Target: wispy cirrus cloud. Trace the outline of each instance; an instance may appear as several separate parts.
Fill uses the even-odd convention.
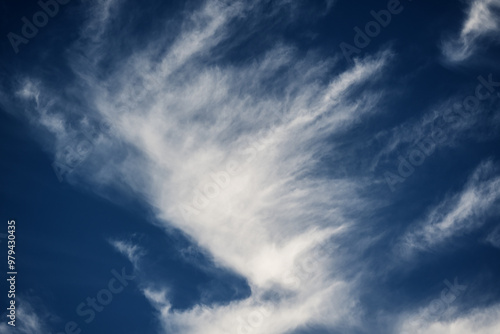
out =
[[[496,227],[493,231],[490,232],[486,238],[486,242],[493,246],[497,248],[500,248],[500,227]]]
[[[404,254],[412,254],[414,251],[431,249],[437,245],[447,241],[451,238],[475,229],[483,225],[486,217],[495,213],[494,209],[500,199],[500,177],[498,174],[498,170],[493,161],[489,160],[481,163],[472,174],[462,191],[446,198],[429,212],[424,220],[416,226],[411,228],[401,239],[398,249],[405,250]]]
[[[500,324],[498,320],[500,313],[500,306],[498,304],[488,307],[474,309],[466,313],[460,314],[455,310],[452,314],[445,318],[431,321],[425,321],[421,314],[430,312],[428,308],[422,310],[417,314],[410,315],[404,319],[399,330],[401,333],[424,334],[439,334],[443,333],[456,334],[479,333],[484,334],[494,334],[500,332]]]
[[[345,261],[333,254],[324,254],[314,260],[319,265],[313,275],[299,276],[296,263],[326,241],[341,242],[341,236],[356,224],[346,215],[362,202],[356,193],[360,183],[354,179],[332,179],[313,175],[322,151],[330,149],[323,143],[327,137],[342,132],[377,111],[375,105],[384,93],[374,90],[359,96],[353,93],[378,81],[393,53],[387,50],[358,61],[351,69],[339,70],[335,58],[322,59],[314,51],[302,57],[294,47],[283,42],[270,46],[254,58],[239,64],[210,62],[212,55],[224,41],[233,38],[229,24],[243,24],[248,12],[255,9],[259,3],[208,1],[185,17],[185,24],[165,51],[160,48],[164,41],[163,34],[154,34],[146,50],[136,52],[104,77],[100,72],[100,60],[114,55],[107,47],[106,21],[113,18],[106,16],[99,25],[104,28],[88,46],[83,39],[74,46],[94,58],[74,56],[68,59],[79,89],[66,92],[70,95],[83,92],[87,98],[86,115],[77,111],[82,109],[49,88],[37,86],[36,94],[19,94],[27,104],[37,96],[36,114],[30,117],[53,135],[55,157],[64,157],[64,146],[77,144],[78,132],[89,133],[95,119],[113,119],[114,137],[97,136],[93,151],[74,171],[72,182],[89,182],[98,188],[115,187],[138,197],[154,208],[161,223],[182,230],[212,255],[216,265],[231,269],[246,278],[252,290],[250,298],[220,306],[195,305],[188,311],[171,311],[167,290],[144,286],[144,295],[157,308],[163,327],[181,333],[235,333],[259,311],[265,318],[254,330],[267,333],[281,333],[313,323],[353,326],[358,313],[355,281],[349,282],[335,271],[335,262]],[[112,244],[133,262],[138,262],[135,246],[117,241]],[[28,77],[18,92],[29,91],[35,81]],[[118,153],[114,142],[117,137],[123,145]],[[76,110],[72,115],[65,110]]]
[[[471,57],[486,40],[497,40],[497,35],[500,29],[499,20],[500,1],[496,0],[471,0],[466,18],[458,35],[445,39],[442,43],[442,51],[447,60],[454,62],[459,62],[464,61]]]
[[[48,319],[54,320],[55,318],[40,308],[42,302],[37,301],[36,305],[30,302],[30,298],[22,297],[18,297],[16,301],[16,307],[15,314],[16,318],[14,322],[15,326],[8,325],[7,321],[12,321],[6,317],[4,318],[8,320],[0,323],[0,333],[27,334],[40,334],[49,332],[50,327]]]
[[[141,257],[145,255],[145,251],[139,246],[123,240],[109,240],[110,244],[118,251],[127,257],[132,264],[136,267],[138,267],[138,263]]]
[[[247,57],[235,60],[231,53],[245,46],[245,38],[262,28],[282,10],[294,11],[297,7],[288,1],[273,3],[273,11],[266,15],[268,2],[221,1],[209,0],[186,8],[180,18],[168,19],[136,37],[127,24],[134,16],[124,18],[119,12],[124,1],[97,1],[90,11],[93,16],[81,31],[82,37],[66,52],[71,84],[57,84],[43,76],[25,75],[17,87],[17,102],[25,108],[28,119],[43,130],[43,138],[58,162],[69,162],[68,149],[89,141],[93,148],[85,151],[85,160],[77,157],[67,180],[109,198],[109,188],[122,195],[137,198],[154,210],[158,224],[167,231],[173,227],[182,231],[211,256],[215,266],[230,270],[244,277],[251,289],[250,297],[220,305],[208,305],[202,300],[187,309],[176,309],[169,298],[169,287],[161,282],[150,283],[146,276],[140,287],[143,295],[157,311],[156,315],[165,332],[188,333],[284,333],[315,325],[346,332],[355,332],[365,327],[362,294],[371,288],[372,279],[380,274],[367,254],[385,231],[375,231],[379,222],[367,213],[383,199],[365,189],[375,181],[347,174],[332,176],[322,172],[322,159],[329,154],[347,171],[355,159],[336,147],[342,144],[341,135],[358,125],[365,125],[379,113],[378,103],[385,98],[388,90],[382,76],[391,71],[387,66],[396,55],[391,50],[385,49],[357,61],[347,69],[337,62],[338,55],[325,56],[322,50],[311,50],[306,53],[284,39],[265,40]],[[453,195],[432,211],[419,227],[403,237],[404,245],[410,248],[429,247],[468,229],[466,219],[489,212],[498,194],[495,188],[500,181],[494,175],[492,161],[480,166],[461,194]],[[396,128],[391,142],[374,163],[394,153],[399,147],[423,139],[431,133],[434,121],[445,113],[443,107],[438,114],[426,114],[423,119]],[[126,241],[113,239],[110,243],[138,268],[143,248]],[[112,122],[113,131],[103,133],[95,129],[104,120]],[[470,126],[462,120],[453,125],[460,130]],[[318,253],[318,248],[325,243],[329,252]],[[295,12],[286,18],[301,16]]]

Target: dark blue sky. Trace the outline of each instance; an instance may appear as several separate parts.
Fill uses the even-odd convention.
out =
[[[130,333],[300,333],[491,334],[500,331],[500,224],[500,134],[499,0],[443,1],[405,0],[375,1],[154,1],[100,0],[90,1],[6,1],[1,2],[0,85],[0,218],[0,247],[7,263],[7,221],[16,220],[16,327],[7,324],[8,286],[2,278],[0,333]],[[386,19],[376,24],[374,15]]]

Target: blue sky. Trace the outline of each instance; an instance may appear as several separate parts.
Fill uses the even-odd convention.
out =
[[[0,231],[0,248],[7,253],[7,220],[16,219],[17,319],[15,328],[6,323],[7,283],[2,279],[0,333],[27,334],[67,333],[294,334],[431,334],[500,333],[500,150],[500,65],[500,0],[439,1],[409,0],[372,1],[318,0],[197,1],[47,0],[36,2],[6,0],[1,3],[0,86],[0,214],[6,225]]]

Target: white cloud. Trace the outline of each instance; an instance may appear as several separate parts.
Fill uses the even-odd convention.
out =
[[[229,5],[221,1],[207,1],[195,13],[186,15],[181,30],[172,42],[165,43],[168,31],[160,31],[150,35],[148,47],[133,54],[103,75],[98,59],[108,56],[106,34],[101,34],[87,49],[82,39],[75,50],[68,50],[70,66],[74,70],[76,84],[63,92],[40,85],[36,94],[20,95],[27,103],[37,96],[36,115],[31,118],[53,133],[55,157],[62,160],[66,146],[78,146],[78,132],[89,133],[95,119],[112,119],[113,133],[93,136],[92,150],[73,172],[80,178],[100,194],[107,187],[115,187],[141,199],[155,209],[159,221],[167,229],[173,226],[183,231],[211,255],[216,265],[227,268],[243,276],[253,292],[247,299],[210,307],[200,304],[183,311],[172,310],[166,289],[147,286],[143,288],[144,295],[156,308],[164,329],[179,333],[236,333],[251,329],[256,333],[285,333],[300,327],[315,324],[347,328],[359,327],[363,309],[359,304],[361,277],[346,278],[343,271],[350,258],[338,249],[346,235],[355,233],[360,222],[352,220],[350,213],[367,211],[371,204],[361,196],[364,179],[322,177],[315,169],[323,154],[337,152],[325,139],[342,133],[378,112],[377,103],[384,95],[383,87],[368,89],[357,95],[359,88],[377,82],[393,54],[387,50],[359,61],[351,68],[340,70],[334,58],[324,60],[314,51],[302,56],[291,44],[277,43],[251,60],[243,60],[239,63],[213,62],[214,50],[233,36],[230,23],[241,23],[257,3],[233,2]],[[124,241],[112,241],[113,245],[136,265],[140,255],[138,247]],[[325,242],[331,243],[332,252],[319,254],[316,249]],[[74,103],[82,94],[87,104],[84,109]],[[362,252],[371,242],[364,240],[356,251]],[[30,91],[26,83],[18,91]],[[358,269],[364,264],[348,264]]]
[[[72,165],[71,183],[85,186],[103,196],[108,196],[108,187],[138,198],[155,210],[157,222],[167,230],[173,227],[180,229],[211,256],[216,265],[233,271],[246,279],[252,292],[250,297],[223,305],[207,306],[201,302],[187,310],[176,310],[169,299],[169,288],[158,282],[151,284],[146,277],[140,286],[145,298],[153,305],[166,332],[219,334],[224,333],[284,333],[309,325],[324,325],[330,328],[359,329],[365,325],[361,296],[375,275],[395,269],[392,262],[379,271],[369,268],[374,263],[354,262],[357,256],[366,257],[367,251],[387,231],[366,232],[374,217],[361,221],[355,220],[371,209],[381,196],[366,193],[367,179],[360,178],[323,176],[317,167],[326,154],[333,155],[343,169],[349,169],[334,139],[355,126],[372,120],[387,89],[379,82],[394,54],[387,50],[360,60],[351,68],[340,69],[335,56],[325,59],[321,52],[312,50],[305,54],[280,39],[249,59],[222,61],[229,44],[234,48],[245,34],[251,34],[265,18],[251,14],[262,9],[260,2],[206,0],[193,12],[185,9],[182,19],[166,22],[162,29],[143,35],[144,47],[124,56],[111,47],[116,40],[127,44],[127,25],[111,36],[107,30],[119,21],[121,0],[101,0],[90,7],[91,18],[82,30],[83,38],[67,51],[73,81],[63,87],[54,87],[38,78],[26,78],[19,87],[17,97],[24,101],[29,119],[49,132],[55,159]],[[479,226],[499,198],[500,181],[492,162],[488,161],[479,166],[461,192],[447,198],[405,234],[398,245],[409,252],[432,247]],[[395,128],[389,143],[375,159],[373,167],[405,145],[418,142],[432,135],[436,119],[446,114],[451,101],[416,120]],[[498,27],[488,19],[495,1],[474,1],[461,34],[461,44],[451,58],[470,52],[480,36]],[[419,312],[418,331],[471,329],[477,315],[449,322],[423,321]],[[110,240],[111,244],[138,268],[144,249],[128,241]],[[443,145],[453,143],[453,133],[471,127],[470,118],[463,117],[444,129],[449,138]],[[113,129],[105,133],[97,124],[111,119]],[[82,142],[92,142],[84,154],[77,149]],[[278,4],[298,8],[290,0]],[[329,252],[317,251],[325,243]],[[334,1],[326,1],[329,10]]]
[[[5,319],[0,324],[0,333],[25,334],[45,334],[49,332],[49,329],[46,322],[48,315],[38,312],[42,310],[36,310],[30,302],[25,298],[18,297],[16,300],[16,316],[15,327],[7,324],[10,319],[6,317],[2,317]]]
[[[467,13],[467,17],[462,26],[459,36],[450,38],[444,41],[442,45],[442,51],[444,55],[449,61],[456,62],[464,61],[473,55],[484,38],[496,39],[497,35],[500,30],[499,17],[497,12],[500,8],[500,0],[472,0]]]
[[[497,248],[500,248],[500,226],[498,227],[497,227],[491,232],[490,232],[486,238],[486,242]]]
[[[498,304],[490,307],[475,309],[465,314],[450,316],[446,319],[430,319],[428,322],[424,314],[429,312],[429,309],[420,310],[417,314],[413,314],[406,317],[403,321],[399,332],[405,334],[441,334],[445,333],[450,334],[468,334],[472,333],[491,334],[500,333],[500,307]]]
[[[472,174],[464,188],[460,193],[450,196],[444,200],[435,207],[427,214],[425,219],[417,225],[412,227],[402,238],[398,246],[398,250],[404,250],[404,254],[411,254],[414,250],[423,249],[428,249],[447,241],[451,238],[475,229],[483,225],[487,215],[494,213],[494,209],[500,198],[500,179],[497,169],[492,161],[488,160],[481,163]]]
[[[129,242],[121,240],[110,240],[109,243],[118,251],[127,257],[132,264],[137,268],[138,267],[138,263],[141,257],[145,255],[145,251],[140,247]]]

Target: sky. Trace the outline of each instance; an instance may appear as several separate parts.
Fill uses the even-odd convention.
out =
[[[74,0],[3,0],[0,4],[0,217],[0,247],[3,260],[0,284],[0,334],[78,334],[83,333],[174,334],[500,334],[500,112],[500,0],[314,0],[190,0],[186,1]],[[15,298],[8,297],[8,225],[15,220]],[[16,307],[15,327],[7,309],[13,299]]]

